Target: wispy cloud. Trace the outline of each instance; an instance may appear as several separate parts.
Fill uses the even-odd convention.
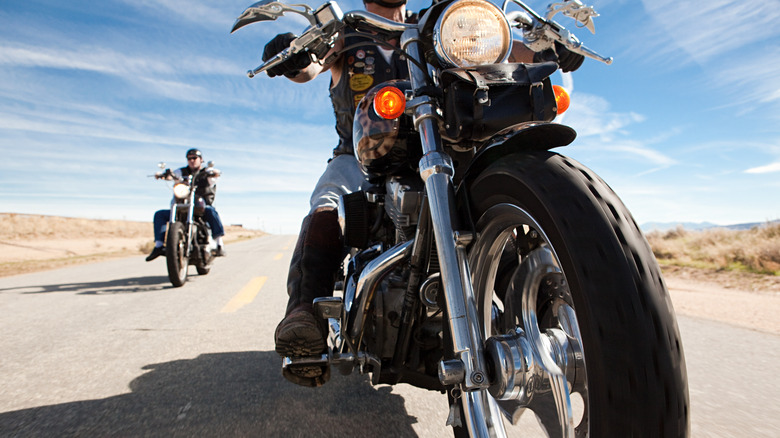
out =
[[[583,93],[572,94],[572,101],[570,109],[567,113],[566,122],[578,131],[578,135],[582,137],[595,136],[611,138],[628,125],[644,121],[646,117],[633,112],[615,112],[610,110],[610,103],[602,97]]]
[[[40,68],[50,70],[71,70],[96,73],[119,78],[143,91],[165,98],[183,101],[206,102],[218,103],[224,100],[224,96],[219,95],[187,78],[182,77],[181,72],[193,71],[202,74],[234,75],[240,68],[236,65],[218,60],[201,57],[197,59],[176,61],[169,59],[158,59],[148,56],[134,56],[130,54],[100,47],[87,47],[75,50],[17,45],[12,44],[0,51],[0,65],[9,68]],[[18,89],[21,94],[25,90]]]
[[[765,113],[771,118],[780,119],[778,108],[780,101],[780,70],[774,61],[780,56],[780,48],[777,44],[780,39],[780,8],[776,1],[749,0],[709,0],[705,2],[690,2],[671,0],[642,0],[646,10],[651,16],[653,24],[659,28],[651,38],[642,35],[644,45],[650,44],[653,62],[663,62],[667,65],[684,65],[693,62],[703,67],[708,88],[726,91],[731,97],[726,105],[745,107],[741,112],[762,111],[762,106],[772,105]]]
[[[124,119],[98,119],[88,114],[51,113],[43,116],[28,112],[6,113],[0,111],[0,133],[20,131],[42,135],[76,137],[84,140],[110,140],[131,143],[187,147],[193,145],[210,146],[235,152],[260,152],[266,156],[266,162],[278,155],[292,162],[304,151],[314,148],[327,151],[335,138],[331,125],[288,122],[283,122],[277,119],[256,120],[244,119],[231,121],[229,117],[216,116],[208,120],[199,118],[184,126],[179,123],[159,124],[158,120],[135,117]],[[5,135],[0,135],[0,144],[4,143]],[[290,150],[290,145],[294,145],[298,150]],[[256,166],[264,163],[252,163]]]
[[[732,51],[760,43],[775,43],[780,32],[777,24],[780,19],[780,10],[776,2],[755,0],[709,0],[705,2],[684,2],[673,0],[642,0],[646,10],[663,29],[668,37],[668,41],[657,41],[658,49],[663,52],[665,47],[676,46],[686,51],[693,60],[700,63],[711,61],[724,61],[720,56]]]
[[[657,150],[653,149],[642,143],[637,141],[627,141],[625,142],[617,142],[605,145],[603,149],[607,151],[619,153],[626,155],[631,155],[645,161],[650,164],[658,165],[663,167],[667,167],[676,163],[677,161]],[[659,169],[653,169],[654,171]]]
[[[764,174],[769,173],[780,172],[780,162],[775,162],[770,164],[756,167],[745,170],[745,173],[754,174]]]
[[[133,1],[121,0],[131,7],[138,8],[142,8],[153,12],[159,15],[169,17],[178,17],[193,23],[222,25],[232,22],[237,14],[236,10],[242,6],[241,2],[221,2],[216,6],[211,5],[189,0],[133,0]],[[245,2],[247,6],[252,3],[252,0]],[[228,3],[227,8],[225,3]]]
[[[752,54],[738,54],[731,58],[731,62],[723,64],[712,72],[712,79],[709,85],[713,87],[736,86],[740,92],[734,94],[730,105],[746,105],[744,112],[765,112],[780,119],[780,114],[774,105],[780,103],[780,69],[774,60],[780,59],[780,45],[765,48],[761,56],[757,57]],[[776,38],[780,42],[780,35]]]
[[[608,152],[616,159],[620,157],[644,163],[654,167],[640,171],[640,175],[650,173],[675,165],[677,161],[651,146],[673,135],[671,130],[664,136],[644,141],[633,139],[629,129],[631,125],[644,122],[647,117],[634,112],[617,112],[612,110],[609,102],[602,97],[584,93],[572,93],[572,103],[570,109],[565,114],[565,123],[576,130],[580,139],[577,144],[584,150],[595,152]],[[568,75],[564,75],[564,85],[571,90],[575,87],[573,81]]]
[[[194,58],[190,56],[174,58],[156,58],[147,54],[136,56],[126,52],[97,46],[83,47],[77,50],[71,50],[63,47],[29,46],[18,44],[8,43],[0,53],[0,64],[9,67],[38,67],[90,71],[128,78],[140,74],[171,74],[183,71],[190,71],[202,74],[215,74],[234,75],[239,69],[238,64],[222,59],[212,59],[200,56]]]

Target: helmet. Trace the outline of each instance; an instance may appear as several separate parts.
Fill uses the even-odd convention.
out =
[[[186,158],[188,158],[192,156],[196,156],[202,159],[202,154],[200,150],[195,148],[191,148],[193,149],[189,149],[186,153]]]

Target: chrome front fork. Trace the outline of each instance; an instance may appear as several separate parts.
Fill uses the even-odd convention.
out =
[[[191,191],[189,198],[189,202],[187,218],[187,239],[186,252],[185,256],[189,259],[191,255],[192,249],[193,235],[194,206],[196,197],[195,192],[195,188],[193,184],[191,184]]]
[[[422,140],[423,156],[419,163],[420,173],[425,183],[443,283],[454,354],[454,359],[440,362],[439,367],[440,379],[444,385],[457,385],[464,391],[487,389],[489,385],[487,375],[476,303],[472,287],[470,271],[467,260],[466,247],[471,239],[470,235],[456,231],[453,226],[454,198],[453,176],[454,168],[451,159],[443,150],[437,122],[438,117],[433,101],[425,96],[415,98],[414,122]],[[404,32],[401,39],[402,47],[412,59],[421,59],[417,43],[418,31],[413,29]],[[414,91],[426,84],[426,73],[409,61],[411,85]]]

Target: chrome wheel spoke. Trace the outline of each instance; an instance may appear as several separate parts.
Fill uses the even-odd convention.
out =
[[[557,274],[561,273],[554,256],[546,245],[531,252],[523,263],[516,277],[520,276],[521,286],[522,318],[527,337],[532,348],[537,363],[549,384],[554,400],[558,421],[561,427],[562,436],[573,437],[573,417],[571,405],[571,400],[565,375],[553,350],[553,340],[541,334],[537,312],[537,297],[543,278],[550,274]],[[513,280],[511,293],[516,297],[518,285]],[[523,272],[525,267],[528,273]]]
[[[490,209],[483,217],[482,233],[472,252],[476,293],[480,294],[481,311],[487,339],[486,348],[494,366],[495,383],[491,388],[490,395],[484,393],[511,424],[517,424],[521,416],[529,410],[533,412],[547,435],[553,437],[574,437],[587,430],[587,383],[584,357],[581,345],[581,336],[571,295],[555,251],[541,228],[524,210],[512,205],[503,204]],[[502,251],[509,246],[518,250],[514,270],[506,270],[507,257],[501,258]],[[511,276],[511,281],[502,283],[497,272]]]

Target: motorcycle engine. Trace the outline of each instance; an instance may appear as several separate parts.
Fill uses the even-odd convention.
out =
[[[423,198],[424,183],[416,176],[410,177],[393,177],[386,182],[385,212],[395,225],[396,233],[396,242],[406,241],[414,237],[414,234],[418,220],[421,205]]]
[[[389,276],[388,280],[381,283],[374,300],[374,311],[373,316],[374,320],[375,342],[379,344],[377,350],[381,352],[382,359],[392,358],[394,354],[400,324],[400,320],[405,292],[405,282],[403,276],[398,273],[394,273]]]
[[[361,191],[342,196],[339,205],[339,221],[346,246],[362,249],[367,248],[375,236],[370,235],[376,231],[377,217],[383,214],[392,221],[395,232],[395,236],[385,236],[388,241],[391,237],[394,242],[384,242],[392,244],[409,240],[414,237],[416,227],[423,198],[424,185],[417,175],[404,177],[392,177],[385,182],[385,195],[379,195],[375,192]]]

